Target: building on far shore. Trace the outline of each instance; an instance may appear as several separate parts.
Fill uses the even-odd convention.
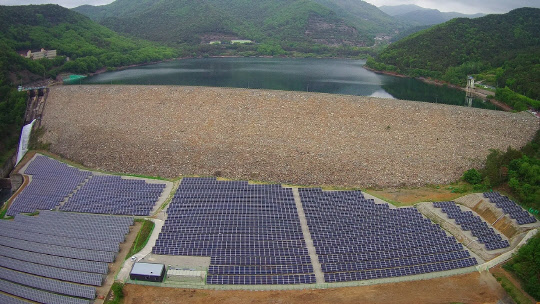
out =
[[[231,44],[246,44],[253,43],[253,41],[251,40],[231,40]]]
[[[45,58],[50,59],[54,59],[57,55],[57,51],[55,50],[46,50],[42,48],[40,49],[42,50],[34,51],[30,50],[24,51],[19,52],[20,55],[26,58],[30,58],[34,60],[37,60]]]

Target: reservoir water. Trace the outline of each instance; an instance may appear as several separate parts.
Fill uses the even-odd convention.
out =
[[[261,58],[203,58],[178,60],[108,72],[83,79],[79,83],[86,84],[118,84],[202,86],[248,88],[316,92],[401,99],[466,106],[491,109],[497,109],[493,104],[475,98],[471,103],[466,99],[465,92],[441,86],[431,85],[415,79],[390,76],[374,73],[363,68],[366,60],[323,59]]]

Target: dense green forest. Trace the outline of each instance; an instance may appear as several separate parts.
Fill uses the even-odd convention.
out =
[[[540,30],[540,9],[528,8],[520,8],[503,15],[490,15],[475,19],[455,19],[443,24],[421,31],[391,45],[375,58],[368,61],[368,66],[378,70],[385,70],[413,76],[431,77],[444,80],[455,84],[464,85],[466,81],[466,76],[472,74],[485,81],[501,88],[507,87],[513,91],[536,100],[540,99]]]
[[[50,77],[61,72],[88,73],[106,67],[114,67],[151,62],[176,57],[176,51],[170,48],[159,46],[153,43],[124,37],[103,26],[99,25],[83,15],[57,5],[33,5],[29,6],[3,6],[0,11],[0,41],[13,51],[43,49],[56,49],[60,58],[53,61],[41,60],[36,63],[42,65]],[[66,63],[67,56],[70,60]]]
[[[538,301],[540,301],[540,247],[540,234],[535,235],[528,243],[518,250],[518,253],[507,263],[502,267],[512,272],[520,279],[525,290],[529,294]]]
[[[20,71],[25,70],[40,73],[43,71],[41,67],[22,57],[6,48],[4,44],[0,43],[0,166],[14,153],[19,137],[23,122],[23,118],[26,108],[26,93],[17,91],[9,80],[10,74],[14,71]]]
[[[211,37],[232,37],[252,40],[258,43],[311,44],[339,46],[364,46],[373,44],[373,38],[377,32],[390,30],[394,25],[392,18],[386,15],[373,6],[365,3],[351,5],[357,10],[345,12],[352,7],[346,1],[304,0],[263,0],[259,1],[237,0],[194,1],[184,0],[164,0],[159,2],[144,0],[118,0],[108,5],[95,7],[86,5],[74,9],[116,31],[171,45],[195,45],[204,42]],[[353,12],[361,12],[370,18],[354,17]],[[337,14],[333,9],[340,10]]]

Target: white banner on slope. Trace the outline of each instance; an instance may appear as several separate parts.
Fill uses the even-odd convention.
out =
[[[34,124],[36,120],[33,120],[31,123],[24,126],[21,133],[18,152],[17,156],[17,160],[16,164],[18,164],[27,152],[31,133]]]

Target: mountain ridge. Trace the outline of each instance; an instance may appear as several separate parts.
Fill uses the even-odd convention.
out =
[[[374,37],[381,32],[390,32],[400,25],[395,20],[372,5],[362,1],[338,0],[261,0],[256,2],[245,0],[209,0],[193,1],[181,0],[177,1],[167,0],[118,0],[110,4],[102,6],[81,6],[73,9],[116,31],[150,40],[166,43],[180,44],[184,43],[199,44],[207,34],[220,33],[258,42],[288,42],[315,43],[336,46],[365,46],[374,44]]]
[[[415,26],[433,25],[443,23],[455,18],[478,18],[486,15],[482,13],[474,14],[467,14],[456,12],[442,12],[436,9],[425,8],[415,5],[398,5],[396,6],[383,6],[379,7],[380,10],[400,21]]]

